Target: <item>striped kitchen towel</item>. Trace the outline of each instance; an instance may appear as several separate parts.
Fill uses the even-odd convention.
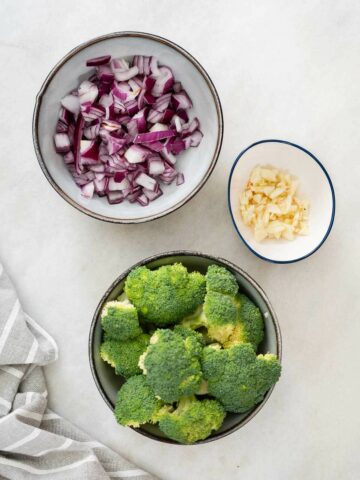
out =
[[[63,479],[70,480],[89,479],[93,480],[116,479],[154,480],[155,477],[136,467],[105,446],[91,439],[76,427],[48,409],[46,384],[42,367],[56,360],[58,354],[57,345],[50,335],[23,311],[15,290],[1,264],[0,265],[0,479],[35,479],[52,480]]]

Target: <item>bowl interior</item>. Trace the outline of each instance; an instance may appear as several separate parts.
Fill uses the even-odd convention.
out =
[[[229,206],[235,227],[243,240],[252,251],[265,259],[277,262],[289,262],[298,260],[311,254],[322,244],[331,230],[334,214],[334,195],[331,181],[324,168],[313,155],[296,145],[281,141],[271,140],[255,144],[244,151],[236,160],[231,173],[229,183]],[[287,171],[298,178],[299,182],[298,195],[309,200],[310,204],[309,225],[310,235],[296,237],[293,241],[279,240],[266,240],[260,243],[255,241],[252,230],[244,224],[240,214],[239,203],[239,198],[253,168],[258,165],[270,165]]]
[[[146,265],[150,268],[156,268],[162,265],[181,262],[191,271],[196,270],[206,274],[207,267],[212,264],[219,264],[229,269],[236,276],[241,290],[255,302],[263,313],[265,324],[265,338],[259,348],[259,353],[273,353],[281,357],[280,334],[271,308],[264,294],[254,281],[244,272],[226,261],[207,256],[186,253],[162,256],[148,262],[144,261],[140,265]],[[100,320],[100,312],[107,301],[114,299],[121,294],[128,271],[115,281],[103,298],[95,314],[93,328],[90,335],[90,359],[95,380],[100,391],[108,405],[113,410],[117,393],[124,381],[122,377],[115,375],[114,370],[106,363],[101,360],[99,353],[100,346],[102,339],[102,330]],[[265,402],[270,394],[270,390],[262,402],[251,410],[243,414],[227,414],[221,429],[203,442],[210,441],[225,435],[240,427],[253,417]],[[146,425],[138,429],[139,432],[156,439],[171,443],[176,443],[169,439],[154,425]]]
[[[40,153],[49,175],[67,198],[81,207],[99,216],[126,221],[140,221],[145,218],[163,214],[185,200],[208,175],[210,167],[215,164],[221,141],[221,114],[216,95],[212,89],[205,73],[199,70],[188,54],[165,40],[146,34],[120,34],[100,39],[81,47],[74,53],[68,55],[64,62],[60,62],[41,97],[38,115],[38,141]],[[61,156],[54,151],[53,136],[60,105],[61,98],[77,87],[82,80],[89,78],[95,69],[85,66],[86,59],[110,53],[114,58],[121,57],[129,58],[136,54],[158,57],[160,64],[167,65],[173,70],[176,80],[179,80],[192,99],[194,105],[190,112],[192,117],[197,116],[200,120],[204,137],[198,148],[191,148],[181,154],[178,158],[177,168],[185,174],[185,182],[182,186],[171,185],[163,187],[164,195],[145,207],[127,202],[110,206],[105,198],[95,197],[89,201],[83,198],[64,164]]]

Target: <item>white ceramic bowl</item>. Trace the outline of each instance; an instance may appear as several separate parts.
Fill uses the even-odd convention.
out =
[[[253,144],[239,154],[231,170],[228,187],[228,200],[230,213],[236,230],[241,238],[250,250],[259,257],[265,260],[277,263],[289,263],[301,260],[311,255],[320,248],[330,233],[334,221],[335,211],[335,196],[332,182],[325,168],[315,156],[304,148],[290,142],[279,140],[264,140]],[[309,225],[310,233],[306,236],[298,236],[294,241],[278,240],[266,240],[260,243],[255,241],[252,231],[242,220],[239,208],[239,197],[254,167],[267,164],[288,171],[299,179],[299,194],[310,201]]]
[[[186,203],[198,192],[208,179],[216,163],[220,151],[223,134],[223,120],[220,100],[211,79],[199,63],[185,50],[168,40],[151,34],[135,32],[118,32],[99,37],[80,45],[70,52],[55,66],[47,77],[37,97],[33,120],[33,136],[35,149],[41,168],[52,186],[67,201],[82,212],[99,219],[116,223],[138,223],[148,221],[166,215]],[[170,185],[163,188],[164,194],[145,207],[127,202],[110,206],[105,198],[95,197],[89,201],[80,196],[80,191],[64,164],[61,156],[54,151],[53,137],[61,98],[79,85],[80,81],[91,76],[91,69],[85,66],[86,59],[110,53],[114,57],[130,57],[136,54],[157,56],[161,64],[169,66],[173,71],[175,78],[180,81],[192,99],[194,104],[191,115],[199,117],[204,138],[198,148],[190,148],[178,158],[178,169],[185,174],[185,182],[182,186]]]

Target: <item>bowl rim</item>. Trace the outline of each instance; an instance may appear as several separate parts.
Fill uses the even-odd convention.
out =
[[[70,51],[54,66],[46,77],[36,97],[33,115],[32,126],[32,131],[33,143],[36,155],[42,171],[50,184],[61,197],[78,210],[93,218],[111,223],[126,224],[131,224],[144,223],[168,215],[182,206],[192,199],[201,189],[205,184],[213,171],[217,162],[220,153],[223,140],[224,128],[224,124],[222,108],[219,96],[214,84],[206,70],[202,66],[189,52],[177,44],[163,37],[150,33],[134,31],[120,31],[99,36],[82,43]],[[129,219],[119,218],[103,215],[92,211],[79,204],[66,193],[60,187],[55,181],[49,171],[43,158],[38,137],[38,127],[40,108],[43,96],[54,76],[68,60],[87,47],[105,40],[113,38],[121,38],[123,37],[134,37],[153,40],[161,43],[175,50],[189,60],[202,76],[207,84],[209,88],[214,101],[217,115],[217,140],[215,150],[210,164],[204,176],[196,187],[185,197],[174,205],[159,213],[134,219]]]
[[[330,176],[322,163],[310,151],[303,147],[290,141],[277,139],[267,139],[255,142],[240,152],[236,158],[231,168],[228,183],[228,207],[233,225],[238,235],[249,250],[259,258],[268,262],[278,264],[288,264],[298,262],[311,256],[322,246],[328,237],[332,229],[335,219],[336,201],[334,188]],[[276,260],[262,255],[253,248],[250,245],[241,234],[238,228],[233,214],[230,196],[231,183],[234,171],[240,158],[250,149],[262,143],[279,143],[286,144],[299,149],[311,157],[320,167],[329,183],[332,199],[332,212],[328,228],[324,236],[318,245],[311,251],[305,255],[289,260]]]
[[[96,386],[100,394],[107,405],[113,413],[114,408],[102,385],[96,369],[93,350],[93,343],[95,330],[100,313],[107,298],[120,282],[124,280],[131,270],[137,267],[146,265],[154,261],[170,257],[178,256],[191,256],[204,258],[220,264],[231,269],[248,281],[261,297],[265,304],[272,318],[275,331],[277,355],[280,363],[282,359],[282,339],[280,327],[276,314],[265,292],[262,288],[249,274],[233,263],[223,258],[195,251],[181,250],[176,251],[170,251],[156,254],[139,261],[125,270],[122,274],[117,277],[107,289],[99,302],[92,319],[90,327],[88,342],[88,353],[91,372]],[[247,424],[250,420],[256,416],[268,400],[275,386],[275,384],[266,394],[263,400],[253,409],[237,424],[220,433],[216,433],[204,440],[195,442],[193,445],[208,443],[224,437],[234,432]],[[182,445],[175,441],[168,438],[161,438],[140,428],[129,427],[135,431],[149,438],[165,443],[178,445]]]

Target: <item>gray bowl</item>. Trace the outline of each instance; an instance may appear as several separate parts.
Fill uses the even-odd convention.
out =
[[[220,100],[214,85],[204,68],[193,56],[180,46],[166,39],[149,33],[137,32],[117,32],[98,37],[81,44],[63,57],[47,76],[36,98],[33,120],[33,138],[35,150],[41,169],[52,186],[68,203],[82,212],[97,219],[114,223],[142,223],[164,216],[176,210],[193,198],[205,184],[214,169],[220,152],[223,135],[223,119]],[[60,154],[57,154],[54,147],[53,136],[62,97],[77,87],[81,81],[89,77],[94,71],[85,66],[86,60],[109,53],[113,58],[124,57],[129,59],[134,55],[155,55],[162,64],[171,67],[176,79],[180,81],[193,100],[192,117],[196,116],[200,119],[202,132],[204,136],[198,147],[189,149],[179,159],[177,168],[185,174],[185,182],[178,187],[174,184],[162,186],[164,194],[155,201],[144,207],[137,203],[124,202],[111,206],[104,197],[94,197],[90,200],[82,197]]]
[[[265,337],[259,348],[259,353],[274,353],[281,361],[282,347],[280,328],[274,311],[265,293],[257,283],[245,272],[235,265],[226,260],[197,252],[185,251],[174,251],[160,254],[147,258],[134,265],[119,276],[107,290],[99,303],[94,315],[91,325],[89,337],[89,357],[91,370],[97,387],[99,391],[109,408],[113,411],[118,390],[124,382],[123,378],[115,374],[114,370],[100,358],[99,352],[102,339],[102,331],[100,319],[100,315],[105,303],[116,298],[122,293],[126,277],[133,268],[144,265],[153,269],[163,265],[180,262],[187,267],[190,271],[195,270],[205,273],[209,265],[218,264],[228,269],[236,276],[241,290],[252,299],[262,311],[265,323]],[[196,443],[206,443],[228,435],[246,424],[260,411],[272,393],[274,387],[267,392],[262,402],[246,413],[238,414],[232,414],[228,413],[221,428],[206,439]],[[150,438],[167,443],[177,444],[162,433],[157,426],[148,424],[134,430]]]

